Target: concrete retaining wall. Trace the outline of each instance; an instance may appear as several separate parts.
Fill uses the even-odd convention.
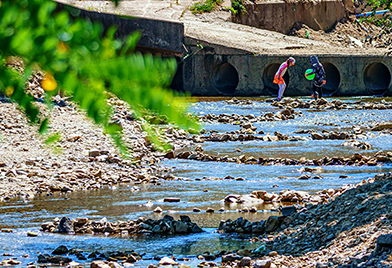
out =
[[[273,77],[281,63],[286,60],[289,56],[267,55],[251,55],[236,51],[232,54],[220,55],[202,51],[190,59],[184,62],[182,69],[184,81],[183,88],[195,95],[217,96],[221,95],[234,96],[277,96],[278,86],[272,83]],[[372,56],[326,55],[318,55],[320,61],[324,66],[327,76],[327,82],[323,88],[324,95],[340,96],[381,95],[387,95],[392,96],[392,57]],[[284,96],[301,96],[310,95],[312,91],[312,81],[308,81],[304,76],[305,70],[311,67],[309,56],[295,56],[297,65],[290,67],[284,78],[287,84]]]
[[[191,53],[198,50],[198,42],[203,43],[204,49],[189,57],[178,65],[179,69],[173,81],[173,88],[190,92],[194,95],[215,96],[225,95],[230,96],[266,96],[277,95],[278,87],[272,83],[273,77],[279,66],[289,56],[267,54],[259,55],[254,55],[247,51],[209,43],[205,40],[199,40],[184,36],[184,26],[180,23],[146,19],[131,19],[109,14],[82,10],[71,14],[73,14],[102,22],[106,29],[112,25],[118,25],[118,37],[126,36],[136,30],[144,31],[138,46],[151,53],[169,56],[176,56],[180,61],[183,55],[183,43]],[[337,96],[380,95],[382,94],[392,96],[392,85],[391,81],[392,67],[392,57],[372,56],[332,55],[319,55],[319,59],[324,65],[327,75],[327,83],[324,87],[324,94]],[[312,82],[305,79],[304,73],[310,66],[309,55],[295,56],[297,64],[290,68],[284,77],[287,85],[285,96],[293,96],[310,95],[312,90]]]
[[[338,21],[346,16],[346,9],[344,3],[338,0],[324,0],[314,3],[311,2],[307,3],[287,3],[283,1],[276,1],[272,2],[258,1],[253,2],[247,1],[244,5],[247,11],[245,14],[238,14],[232,17],[232,21],[238,23],[251,26],[283,33],[288,34],[292,28],[295,22],[303,23],[315,30],[329,30]]]
[[[71,10],[70,14],[76,17],[88,18],[92,21],[97,21],[101,23],[106,31],[108,29],[113,25],[117,26],[116,38],[122,38],[131,34],[136,31],[141,31],[142,35],[138,43],[138,46],[157,54],[172,55],[172,56],[176,55],[181,56],[183,52],[184,25],[181,23],[141,18],[137,18],[104,13],[79,9],[63,4],[59,4],[59,8]]]

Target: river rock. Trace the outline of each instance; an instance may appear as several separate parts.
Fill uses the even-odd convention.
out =
[[[75,233],[74,225],[73,224],[71,220],[67,217],[63,217],[60,221],[59,225],[56,228],[53,232],[56,233],[64,233],[71,234]]]
[[[109,267],[114,268],[122,268],[124,267],[115,261],[111,261],[108,263]]]
[[[257,208],[253,206],[253,208],[252,206],[249,210],[250,213],[257,213]]]
[[[174,151],[168,151],[170,152],[166,153],[165,158],[172,159],[176,158],[176,155]]]
[[[378,124],[374,126],[373,126],[371,130],[374,131],[380,131],[386,129],[392,129],[392,122],[386,122]]]
[[[191,229],[192,233],[200,233],[204,231],[199,227],[199,226],[194,223],[192,223]]]
[[[380,235],[377,239],[377,246],[382,247],[392,248],[392,234],[383,234],[385,235]]]
[[[76,217],[74,224],[75,226],[80,227],[84,225],[88,222],[88,218],[84,218],[78,217],[77,219]]]
[[[269,259],[265,259],[267,260],[256,260],[254,264],[254,268],[270,268],[271,264],[271,260]]]
[[[162,208],[158,207],[156,207],[153,212],[156,213],[162,213],[163,212]]]
[[[95,149],[88,151],[88,156],[90,157],[94,157],[92,158],[99,156],[100,156],[100,151],[96,149]]]
[[[65,254],[69,252],[68,248],[65,246],[59,246],[59,247],[55,249],[52,253],[52,255],[61,255]]]
[[[277,216],[271,216],[264,222],[266,232],[270,232],[274,231],[280,226],[280,222]]]
[[[167,202],[180,202],[180,198],[164,198],[164,200],[162,201]]]
[[[178,265],[177,261],[176,263],[172,258],[167,257],[163,257],[159,262],[159,265]]]
[[[30,231],[27,233],[28,238],[29,237],[37,237],[38,235],[38,233]]]
[[[252,222],[251,232],[256,234],[261,233],[259,234],[264,233],[265,233],[265,228],[263,222],[254,222],[253,224]]]
[[[281,211],[282,215],[285,216],[290,216],[292,213],[296,213],[297,211],[295,206],[284,207],[280,206],[282,207],[279,207],[279,211]]]
[[[307,180],[311,178],[311,176],[307,174],[303,174],[299,177],[297,178],[300,180]]]
[[[226,196],[223,200],[223,202],[228,203],[240,203],[241,201],[240,202],[241,198],[241,195],[238,195],[233,194]]]
[[[187,233],[188,231],[188,227],[186,223],[181,221],[176,221],[174,224],[174,228],[176,233]]]
[[[318,133],[312,133],[311,136],[314,140],[323,140],[324,138],[324,136]]]
[[[237,254],[233,253],[234,254],[230,254],[224,255],[222,257],[222,262],[230,262],[238,260],[240,260],[243,258]]]
[[[238,264],[239,267],[249,266],[250,268],[251,264],[251,260],[253,260],[249,257],[246,257],[242,258]]]
[[[347,141],[342,144],[344,146],[355,147],[360,149],[367,150],[372,148],[372,145],[370,143],[361,141]]]
[[[52,256],[48,254],[42,254],[38,256],[38,263],[58,263],[56,264],[68,263],[72,261],[70,258],[61,256]]]
[[[108,262],[102,261],[93,261],[90,266],[90,268],[111,268],[111,266],[109,266]]]
[[[126,262],[133,263],[137,261],[137,258],[133,255],[131,253],[131,256],[130,254],[126,260]]]

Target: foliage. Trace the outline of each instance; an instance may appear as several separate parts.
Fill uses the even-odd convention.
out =
[[[204,2],[198,2],[191,7],[190,10],[191,10],[193,14],[199,13],[210,12],[214,10],[221,4],[222,4],[223,0],[207,0]]]
[[[365,21],[371,23],[373,23],[381,28],[381,33],[377,35],[368,37],[367,41],[371,42],[381,39],[386,46],[390,48],[388,54],[391,55],[392,53],[392,0],[368,0],[364,6],[363,10],[370,7],[372,11],[371,15],[367,16],[361,17],[360,21]],[[388,12],[380,14],[375,13],[379,10],[388,10]]]
[[[42,118],[32,96],[28,95],[25,90],[26,82],[31,75],[34,69],[40,68],[46,75],[40,86],[46,90],[45,99],[46,104],[50,109],[52,105],[50,99],[60,90],[73,101],[79,104],[96,123],[103,125],[105,129],[114,139],[117,145],[125,152],[121,137],[120,128],[114,124],[110,124],[111,107],[108,103],[109,96],[113,94],[130,104],[136,115],[140,117],[144,108],[150,110],[154,113],[166,116],[168,120],[184,128],[199,128],[195,120],[190,120],[186,114],[187,106],[184,100],[176,97],[169,87],[176,70],[177,65],[175,59],[164,59],[148,55],[144,56],[133,51],[141,35],[138,31],[123,40],[114,39],[115,29],[113,28],[104,33],[101,25],[90,21],[70,17],[70,13],[66,10],[58,10],[56,2],[48,0],[30,0],[0,1],[0,93],[6,94],[22,108],[32,123],[40,123],[40,132],[46,131],[48,120]],[[17,56],[22,58],[24,66],[23,74],[6,66],[6,60],[11,56]],[[145,128],[150,129],[146,124]]]
[[[233,15],[236,15],[240,13],[242,15],[247,13],[247,11],[242,1],[243,0],[232,0],[232,5],[229,9]]]

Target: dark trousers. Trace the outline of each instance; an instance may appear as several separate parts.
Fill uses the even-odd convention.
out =
[[[322,96],[322,86],[316,86],[314,83],[313,85],[313,94],[315,98],[316,99],[317,99],[317,95],[318,95],[320,99]]]

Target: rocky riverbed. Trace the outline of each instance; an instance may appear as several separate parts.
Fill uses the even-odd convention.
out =
[[[131,237],[157,235],[180,240],[202,230],[197,218],[224,217],[223,223],[212,225],[220,235],[248,233],[252,247],[214,252],[205,247],[191,257],[178,257],[168,254],[154,258],[148,255],[148,249],[98,251],[72,249],[68,243],[68,250],[61,253],[44,250],[30,263],[67,263],[74,265],[97,267],[119,267],[135,263],[141,266],[170,264],[186,266],[196,259],[199,266],[262,267],[386,267],[390,264],[389,237],[384,235],[390,234],[389,199],[390,174],[380,174],[370,180],[364,175],[362,183],[310,192],[298,190],[267,190],[262,187],[239,194],[236,188],[221,190],[225,194],[218,197],[213,187],[223,188],[225,184],[240,183],[251,186],[249,178],[235,173],[212,177],[208,176],[192,179],[181,173],[171,174],[171,170],[159,164],[166,159],[188,160],[198,163],[215,162],[231,164],[264,168],[276,167],[276,175],[284,186],[287,179],[281,176],[278,169],[288,167],[296,174],[294,180],[299,183],[329,180],[328,169],[335,166],[340,169],[341,186],[347,177],[345,171],[347,167],[360,171],[362,167],[373,167],[377,170],[389,168],[392,155],[390,150],[377,150],[379,144],[375,143],[378,137],[389,137],[391,124],[384,120],[374,120],[358,127],[354,126],[342,129],[327,129],[333,126],[330,121],[318,125],[316,130],[311,127],[291,128],[286,131],[277,130],[268,135],[267,123],[284,122],[289,125],[309,117],[308,109],[263,100],[263,104],[269,111],[260,111],[261,116],[246,109],[261,102],[248,100],[241,101],[229,100],[225,102],[243,112],[209,115],[206,129],[199,134],[193,134],[162,123],[161,128],[166,135],[162,138],[174,146],[174,150],[166,154],[156,151],[141,130],[140,122],[134,118],[131,110],[119,100],[111,100],[115,108],[112,120],[123,128],[125,142],[133,148],[131,159],[123,159],[111,140],[74,105],[63,99],[58,99],[52,112],[50,133],[60,133],[60,139],[52,144],[45,144],[46,136],[39,136],[14,104],[4,100],[0,104],[0,128],[1,132],[0,155],[0,195],[3,201],[19,199],[26,204],[40,196],[67,197],[72,193],[87,190],[113,189],[112,195],[116,195],[116,186],[129,185],[126,191],[137,197],[147,186],[150,192],[145,195],[144,202],[131,207],[118,200],[114,201],[115,210],[123,209],[125,214],[134,215],[133,207],[142,207],[146,217],[116,221],[110,210],[105,211],[93,209],[92,217],[72,214],[73,220],[66,220],[62,216],[50,222],[41,221],[42,231],[28,232],[27,236],[38,241],[44,236],[57,234],[61,222],[70,227],[71,237],[73,232],[88,237],[93,233],[103,237],[127,240]],[[296,141],[324,143],[339,141],[341,148],[353,148],[357,152],[347,156],[330,155],[317,158],[303,157],[263,157],[242,152],[241,142],[259,142],[265,144],[278,144],[294,143],[295,136],[302,137]],[[185,196],[160,199],[154,195],[157,188],[173,183],[190,187],[215,181],[219,184],[208,184],[210,188],[199,186],[207,199],[193,205]],[[224,145],[238,142],[237,156],[227,156],[221,153],[213,154],[205,149],[210,144]],[[324,111],[340,111],[340,108],[327,108],[340,100],[332,100],[309,109],[320,109]],[[4,255],[2,264],[19,265],[25,262],[20,258]],[[267,205],[275,215],[256,221],[249,218],[259,217],[265,213],[259,204]],[[190,216],[197,224],[184,218],[176,220],[168,218],[182,212]],[[377,100],[373,102],[372,113],[379,104],[389,107],[389,102]],[[209,196],[223,201],[213,206],[207,201]],[[95,213],[102,215],[111,215],[113,220],[94,218]],[[280,116],[289,112],[294,116],[284,121]],[[0,228],[2,232],[15,231],[3,224]],[[272,114],[273,120],[263,120],[268,113]],[[153,200],[154,206],[147,207],[148,199]],[[334,123],[338,128],[342,123],[337,119]],[[367,111],[363,104],[358,111]],[[209,126],[223,127],[217,131]],[[225,132],[227,126],[235,128]],[[360,105],[352,102],[346,106]],[[204,231],[206,240],[210,234]],[[346,107],[347,112],[356,110]]]
[[[173,150],[164,156],[169,159],[176,158],[203,161],[228,162],[248,164],[265,165],[313,165],[317,166],[328,165],[354,165],[359,166],[366,165],[373,166],[391,162],[392,152],[378,152],[371,156],[364,156],[358,153],[355,154],[350,157],[324,157],[320,159],[308,159],[304,158],[298,159],[274,158],[257,158],[253,156],[248,156],[242,155],[238,157],[230,157],[226,156],[220,157],[210,155],[199,150],[200,151],[184,151],[177,154]]]
[[[0,184],[0,200],[5,200],[18,196],[26,198],[32,198],[39,193],[65,192],[77,190],[91,190],[121,183],[156,183],[172,177],[160,175],[162,171],[157,164],[161,156],[147,139],[142,130],[140,123],[133,118],[130,110],[120,100],[112,100],[113,105],[117,105],[112,119],[122,126],[124,133],[124,141],[131,148],[132,152],[130,159],[123,158],[111,139],[73,104],[55,105],[51,114],[51,134],[60,134],[58,142],[48,145],[44,142],[47,136],[40,136],[37,132],[37,128],[29,124],[22,112],[18,110],[16,105],[3,99],[0,103],[0,129],[1,133],[0,154],[0,178],[4,182]],[[44,109],[40,102],[36,103]],[[171,127],[172,131],[177,131]]]

